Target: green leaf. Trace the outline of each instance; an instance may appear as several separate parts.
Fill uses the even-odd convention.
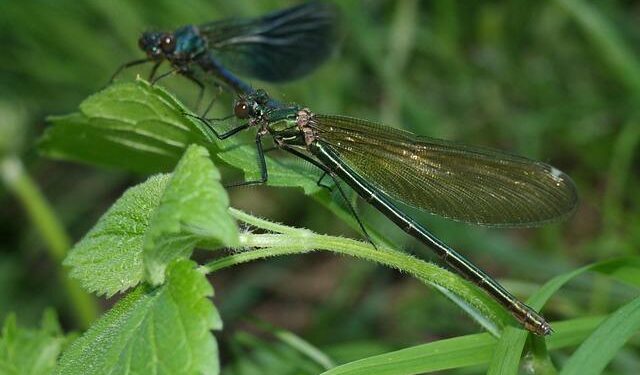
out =
[[[56,374],[175,374],[219,374],[217,344],[210,330],[221,328],[222,324],[218,314],[208,297],[212,296],[213,290],[203,275],[195,269],[195,263],[185,260],[179,260],[168,266],[166,283],[159,288],[153,289],[146,286],[141,286],[117,303],[115,307],[99,320],[64,353],[56,370]]]
[[[143,173],[166,172],[172,169],[188,146],[195,143],[207,147],[210,152],[226,164],[244,171],[246,180],[254,180],[260,177],[255,143],[243,144],[241,138],[232,137],[220,142],[199,120],[184,114],[191,112],[173,96],[158,85],[153,86],[140,78],[136,82],[116,83],[93,95],[80,104],[80,112],[64,116],[55,116],[48,119],[50,126],[40,140],[39,148],[42,153],[50,157],[124,169]],[[321,172],[311,169],[306,163],[295,159],[277,160],[267,157],[270,185],[302,187],[308,195],[321,189],[315,184]]]
[[[441,340],[369,357],[341,365],[323,373],[322,375],[400,375],[419,374],[450,369],[484,365],[488,363],[497,344],[497,339],[488,334],[483,333]],[[602,318],[583,318],[554,324],[556,331],[549,339],[549,347],[555,349],[576,345],[589,335],[602,320]]]
[[[360,374],[364,375],[374,373],[378,375],[383,375],[415,374],[476,365],[482,364],[491,356],[496,340],[488,334],[477,334],[438,341],[387,353],[363,359],[339,366],[323,373],[323,375],[339,375],[346,374],[353,375]]]
[[[148,280],[155,285],[162,283],[164,279],[164,268],[173,260],[179,257],[189,257],[197,242],[206,241],[209,247],[217,245],[238,246],[238,233],[236,223],[227,212],[229,202],[226,192],[219,183],[220,175],[209,158],[207,150],[199,146],[193,145],[187,151],[176,168],[164,191],[159,207],[156,209],[145,237],[144,250],[144,260]]]
[[[201,123],[185,115],[186,108],[172,96],[158,86],[152,86],[141,80],[134,82],[114,84],[86,99],[80,106],[80,112],[47,119],[51,124],[40,141],[39,149],[46,155],[52,157],[126,169],[139,172],[155,172],[171,170],[190,143],[199,143],[215,147]]]
[[[619,350],[630,337],[638,333],[640,329],[640,296],[620,308],[606,319],[589,337],[578,349],[565,364],[561,375],[583,374],[585,375],[594,374],[601,374],[607,365]]]
[[[594,265],[592,271],[600,273],[637,288],[640,288],[640,263],[640,257],[625,257],[623,258],[615,259],[599,262]]]
[[[527,301],[528,305],[539,310],[543,307],[547,300],[566,283],[576,277],[588,271],[594,271],[617,278],[621,281],[633,284],[637,283],[637,278],[628,277],[634,272],[637,274],[640,267],[640,262],[638,257],[625,257],[622,258],[604,261],[592,264],[556,277],[549,281]],[[516,373],[519,365],[522,351],[523,350],[528,332],[512,327],[507,327],[504,331],[501,337],[493,357],[488,373],[491,374],[511,374]]]
[[[159,205],[165,187],[171,175],[158,175],[150,178],[145,182],[129,189],[115,203],[100,219],[84,238],[74,246],[65,260],[64,265],[71,267],[70,276],[79,280],[84,288],[89,291],[110,296],[117,292],[121,292],[138,284],[144,277],[143,248],[146,233],[155,208]]]
[[[173,175],[155,175],[142,184],[128,190],[101,218],[96,225],[71,251],[65,260],[65,265],[72,267],[70,275],[79,280],[86,290],[109,296],[135,286],[144,278],[146,269],[148,278],[154,285],[163,282],[165,266],[177,257],[188,257],[195,246],[200,242],[206,241],[208,247],[219,245],[231,246],[237,244],[237,227],[227,211],[228,201],[226,193],[219,182],[220,176],[208,157],[207,150],[195,145],[187,153]]]
[[[0,340],[0,373],[6,375],[16,375],[29,374],[38,375],[51,373],[62,350],[67,341],[63,334],[53,310],[47,310],[43,316],[41,329],[37,330],[18,327],[15,315],[9,315],[5,321]]]

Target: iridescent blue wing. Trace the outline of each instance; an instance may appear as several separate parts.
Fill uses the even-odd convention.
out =
[[[208,46],[213,57],[227,68],[235,72],[267,81],[276,82],[296,79],[312,71],[328,58],[336,44],[338,19],[336,8],[332,4],[321,2],[310,2],[271,13],[256,19],[236,19],[224,20],[199,26],[200,32],[208,41]]]

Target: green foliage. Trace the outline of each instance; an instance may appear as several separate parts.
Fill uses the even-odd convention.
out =
[[[609,316],[597,329],[589,338],[582,343],[576,352],[565,365],[561,373],[562,375],[573,374],[601,374],[607,365],[626,342],[640,330],[640,298],[636,298],[620,308]]]
[[[219,183],[220,175],[211,162],[206,150],[197,146],[193,146],[188,149],[173,173],[164,191],[160,202],[154,213],[144,239],[144,262],[147,272],[147,280],[154,285],[163,283],[165,265],[177,258],[188,258],[196,244],[206,241],[208,247],[235,247],[238,243],[236,224],[227,212],[229,202],[225,191]]]
[[[153,87],[142,80],[135,83],[126,83],[110,86],[82,102],[77,113],[50,118],[51,126],[41,140],[40,149],[49,156],[92,163],[105,166],[124,168],[134,171],[147,173],[171,170],[189,144],[206,142],[206,138],[199,122],[183,115],[186,109],[165,91],[157,87]]]
[[[233,220],[226,212],[228,200],[219,182],[219,173],[210,161],[206,150],[198,146],[191,146],[186,152],[172,175],[158,175],[126,192],[102,218],[94,228],[71,252],[66,261],[67,265],[72,267],[72,276],[77,277],[86,289],[110,295],[138,284],[142,281],[144,270],[148,271],[148,279],[153,285],[163,284],[156,288],[144,283],[117,303],[115,307],[99,320],[63,355],[56,373],[67,374],[149,372],[154,373],[217,374],[219,369],[216,344],[209,330],[221,328],[222,323],[209,299],[213,292],[204,275],[195,269],[195,264],[185,260],[199,241],[206,241],[209,246],[231,246],[237,243],[237,229]]]
[[[85,235],[83,239],[74,246],[65,261],[65,265],[71,268],[70,276],[81,282],[86,290],[109,296],[126,290],[138,284],[144,278],[143,249],[146,234],[155,208],[159,205],[162,193],[170,177],[166,175],[158,175],[151,178],[144,183],[129,189],[103,216],[89,233]]]
[[[614,277],[621,276],[621,278],[628,282],[634,282],[636,287],[640,287],[640,278],[635,277],[633,281],[626,276],[633,273],[637,275],[640,268],[639,258],[623,258],[593,264],[558,276],[548,282],[536,293],[529,299],[528,304],[534,308],[540,309],[552,295],[558,291],[561,287],[572,279],[587,271],[593,271],[608,274]],[[527,336],[525,332],[508,327],[503,333],[498,344],[489,367],[488,374],[510,374],[517,371]],[[541,356],[549,356],[544,348],[544,344],[540,338],[534,338],[542,348],[541,353],[535,353]]]
[[[29,329],[16,326],[16,315],[11,315],[5,320],[0,337],[0,373],[6,375],[19,375],[30,374],[37,375],[51,374],[56,364],[58,357],[67,344],[68,338],[64,336],[56,315],[52,310],[48,310],[44,313],[40,329]]]
[[[168,254],[181,254],[187,257],[195,244],[206,239],[189,234],[181,235],[174,230],[166,249],[151,242],[156,235],[153,231],[166,231],[163,225],[175,226],[179,220],[184,227],[192,226],[178,215],[177,209],[186,210],[189,215],[200,215],[191,211],[198,209],[213,216],[206,217],[215,228],[214,213],[194,199],[194,206],[184,207],[184,198],[195,199],[193,195],[211,185],[208,181],[220,178],[215,176],[207,176],[201,165],[194,165],[199,160],[195,155],[184,160],[193,160],[188,168],[179,166],[172,179],[181,180],[183,175],[193,180],[165,194],[176,201],[162,204],[153,220],[166,220],[161,212],[166,211],[170,223],[154,226],[150,232],[130,232],[131,220],[135,220],[137,230],[144,228],[149,219],[149,210],[158,205],[158,202],[147,202],[144,191],[140,191],[140,197],[133,191],[121,202],[117,202],[98,224],[73,251],[66,264],[71,266],[82,265],[72,269],[72,275],[84,281],[88,289],[111,295],[137,284],[141,278],[140,240],[143,247],[148,245],[155,257],[159,259]],[[118,143],[140,153],[138,159],[143,165],[159,165],[158,154],[153,152],[141,152],[152,147],[150,137],[144,140],[138,139],[138,129],[128,125],[127,117],[132,113],[144,112],[144,123],[157,124],[181,123],[181,121],[168,116],[179,114],[186,119],[191,118],[180,111],[185,108],[163,89],[152,87],[142,80],[134,84],[117,84],[93,96],[81,104],[81,108],[98,108],[103,115],[87,118],[88,126],[95,123],[98,128],[103,125],[102,117],[120,120],[109,123],[119,128]],[[469,284],[446,272],[416,270],[411,267],[412,259],[394,265],[435,286],[494,334],[498,334],[499,328],[507,319],[503,310],[484,294]],[[74,159],[82,156],[76,153],[75,145],[81,143],[97,145],[92,150],[100,150],[101,133],[65,133],[66,120],[76,115],[61,117],[61,123],[54,119],[41,144],[43,151],[49,155]],[[330,206],[332,202],[325,193],[318,193],[317,177],[294,162],[268,159],[269,183],[278,186],[302,187],[307,193],[313,193],[321,203]],[[248,145],[239,146],[233,141],[215,156],[232,166],[244,170],[246,179],[255,179],[259,177],[255,148]],[[108,163],[125,167],[130,165],[127,152],[122,155],[105,150],[97,157],[87,157],[85,161],[98,164]],[[153,284],[162,282],[162,268],[147,260],[147,275]],[[111,243],[125,241],[134,244],[135,251],[126,251],[125,257],[115,254],[120,247]],[[358,226],[353,217],[342,208],[336,208],[352,226]],[[109,247],[102,257],[93,250],[95,245]],[[109,264],[110,273],[103,273],[91,266],[103,267],[103,261]],[[202,128],[191,128],[191,138],[197,138]],[[153,138],[161,139],[166,136],[157,131]],[[213,152],[218,148],[217,143],[211,143],[210,148]],[[108,241],[99,244],[104,232]],[[311,250],[306,238],[302,247]],[[64,140],[76,137],[76,141],[69,143]],[[109,279],[96,278],[96,273]],[[138,95],[144,97],[145,101],[136,99]],[[155,109],[146,113],[147,107]],[[194,216],[193,221],[203,221]],[[121,100],[128,104],[120,106]],[[119,207],[125,205],[123,213]],[[165,137],[165,143],[172,143]],[[165,265],[167,259],[161,259]],[[384,263],[384,259],[375,259]],[[319,240],[319,247],[324,248]],[[138,206],[135,210],[130,206]]]
[[[131,171],[148,173],[171,170],[188,145],[194,143],[202,145],[223,162],[244,172],[247,180],[260,178],[255,147],[240,142],[234,138],[221,142],[183,105],[172,95],[158,86],[152,86],[139,78],[135,83],[121,83],[112,85],[88,98],[79,105],[79,112],[63,116],[49,117],[50,126],[41,139],[39,149],[45,156],[125,169]],[[276,186],[300,186],[308,193],[318,192],[319,188],[316,183],[317,176],[299,163],[278,161],[268,158],[269,184]]]
[[[270,233],[262,234],[245,233],[238,236],[235,225],[226,212],[228,201],[219,183],[220,175],[211,163],[206,150],[198,145],[188,149],[171,176],[157,176],[126,193],[69,256],[67,264],[72,266],[73,275],[80,278],[88,289],[110,294],[140,283],[146,268],[147,279],[153,286],[164,283],[165,266],[177,258],[188,258],[196,245],[214,249],[223,245],[247,250],[211,262],[202,270],[210,272],[253,260],[323,249],[373,261],[396,268],[438,288],[493,334],[502,337],[497,341],[478,341],[474,338],[460,338],[460,342],[437,341],[426,345],[365,359],[328,370],[331,374],[362,373],[371,369],[390,374],[408,374],[488,364],[490,373],[511,374],[521,365],[521,352],[529,350],[534,354],[528,360],[533,368],[552,368],[544,340],[534,337],[526,348],[527,332],[509,325],[511,320],[503,309],[471,284],[446,271],[389,248],[373,249],[370,245],[346,239],[317,235],[307,230],[288,227],[253,217],[236,210],[230,210],[235,219]],[[130,97],[142,94],[152,103],[171,103],[169,112],[148,112],[144,120],[153,123],[177,123],[181,120],[170,121],[164,117],[166,113],[178,113],[183,107],[168,94],[140,80],[135,86],[120,84],[105,90],[105,104],[99,109],[125,124],[128,111],[137,112],[142,102]],[[535,294],[529,303],[537,309],[566,282],[587,270],[594,270],[611,275],[633,286],[638,287],[637,267],[640,262],[634,257],[593,265],[557,277]],[[250,161],[255,157],[250,147],[235,145],[224,150],[213,141],[208,148],[216,152],[216,158],[234,167],[248,169],[244,174],[249,178],[257,174]],[[71,155],[74,151],[62,140],[73,135],[58,132],[66,123],[54,121],[42,144],[46,153],[56,155]],[[278,174],[277,184],[288,186],[304,186],[314,179],[299,180],[305,170],[284,163],[279,165],[283,172],[289,168],[295,172]],[[133,143],[137,136],[135,128],[122,127],[117,142],[128,147],[135,144],[135,150],[147,150],[151,144],[149,139]],[[588,334],[583,325],[567,323],[563,334],[557,333],[558,340],[573,344]],[[109,110],[109,98],[128,96],[128,105]],[[299,367],[285,361],[268,361],[279,372]],[[235,365],[248,371],[263,368],[264,364],[242,361]],[[113,249],[123,248],[113,244],[132,243],[133,247],[125,250],[126,258],[114,256]],[[261,363],[272,356],[258,349],[256,362]],[[113,165],[128,165],[117,155],[108,155]],[[103,232],[107,235],[109,252],[100,250]],[[197,126],[190,130],[194,139],[207,132]],[[154,165],[157,154],[148,152],[149,165]],[[100,158],[88,158],[89,162],[101,164]],[[100,102],[103,94],[99,93],[91,98]],[[94,135],[82,134],[85,141],[93,139]],[[137,228],[133,237],[125,228]],[[102,270],[105,261],[111,271],[106,273]],[[98,118],[90,118],[89,123],[102,123]],[[149,98],[163,94],[163,101]],[[278,165],[279,161],[269,160],[270,165]],[[316,190],[307,185],[308,193]],[[142,152],[138,160],[144,160]],[[130,218],[136,218],[133,226]]]
[[[471,283],[449,271],[400,251],[384,247],[374,248],[369,243],[343,238],[316,234],[305,229],[291,228],[260,219],[234,209],[230,209],[231,214],[238,220],[260,229],[269,231],[274,233],[247,235],[241,236],[240,241],[242,246],[257,249],[220,258],[206,265],[206,269],[210,272],[250,261],[276,256],[305,253],[317,250],[325,250],[378,263],[408,274],[426,284],[443,291],[450,298],[465,307],[464,311],[481,324],[490,332],[497,335],[503,327],[513,321],[500,305]]]
[[[219,367],[216,342],[209,330],[222,328],[222,323],[217,312],[208,298],[212,296],[213,290],[203,275],[195,269],[195,263],[184,260],[176,260],[167,269],[166,283],[155,289],[143,284],[120,301],[104,316],[94,323],[84,335],[75,341],[63,355],[57,368],[55,374],[123,374],[127,373],[180,374],[219,374]]]
[[[636,255],[640,242],[640,180],[637,175],[639,135],[637,102],[640,92],[638,60],[640,32],[632,3],[561,0],[546,2],[397,1],[339,2],[346,21],[343,46],[337,57],[309,78],[274,89],[266,85],[273,97],[308,105],[319,112],[352,115],[388,123],[420,134],[496,147],[549,162],[568,173],[578,184],[581,204],[575,218],[564,225],[532,231],[484,231],[415,214],[441,237],[498,276],[519,296],[535,295],[539,285],[561,274],[537,293],[536,304],[548,299],[544,314],[555,319],[580,318],[553,322],[555,333],[543,341],[527,338],[519,329],[507,328],[498,341],[487,335],[467,335],[478,329],[449,302],[405,278],[400,278],[381,267],[347,259],[310,255],[238,266],[219,274],[225,297],[216,300],[228,330],[236,330],[235,321],[255,312],[276,319],[337,360],[333,373],[418,373],[447,368],[454,373],[484,373],[489,366],[498,373],[543,372],[549,363],[564,371],[604,369],[603,373],[635,373],[640,366],[639,350],[633,312],[625,322],[617,320],[636,304],[638,259],[622,259],[609,273],[599,261],[615,256]],[[281,0],[193,1],[188,6],[176,1],[28,1],[0,3],[0,34],[6,47],[0,59],[0,128],[14,113],[24,113],[25,126],[4,129],[1,149],[22,156],[25,170],[38,181],[73,238],[78,238],[131,181],[121,174],[37,160],[29,149],[46,113],[66,113],[83,98],[104,86],[119,63],[142,57],[135,44],[139,32],[149,27],[168,28],[233,16],[253,16],[285,5]],[[195,94],[192,85],[179,77],[161,81],[170,91],[138,81],[113,85],[86,100],[73,115],[52,118],[41,144],[44,155],[141,173],[171,172],[190,143],[205,146],[218,165],[242,170],[246,180],[258,177],[252,138],[217,142],[168,91],[192,104]],[[138,194],[120,219],[114,218],[95,239],[95,249],[73,266],[86,287],[107,296],[146,280],[145,234],[162,199],[171,175],[161,175],[129,191]],[[270,185],[303,187],[312,200],[289,189],[232,190],[233,205],[322,233],[353,234],[344,227],[358,227],[335,198],[315,185],[318,175],[301,162],[269,157]],[[23,323],[45,304],[66,307],[40,253],[38,238],[14,206],[13,197],[0,190],[2,239],[0,246],[0,315],[15,309]],[[241,345],[240,350],[229,349],[227,372],[318,373],[322,368],[291,346],[238,332],[226,345]],[[266,233],[251,233],[251,227],[239,236],[241,251],[223,258],[230,267],[239,259],[262,259],[276,254],[267,245],[271,239],[284,251],[287,237],[303,241],[301,229],[273,225]],[[414,250],[415,244],[397,240],[398,234],[367,209],[360,212],[378,244],[389,244],[393,249]],[[598,264],[597,275],[573,278],[584,264]],[[146,68],[132,69],[119,78],[146,76]],[[230,109],[217,102],[211,116],[223,117]],[[146,283],[133,292],[145,296],[153,290]],[[167,227],[187,229],[169,217],[161,235]],[[207,240],[197,246],[218,248],[220,242]],[[28,353],[13,357],[24,364],[31,364]],[[61,309],[62,321],[78,324]],[[191,252],[177,246],[173,255]],[[480,321],[488,312],[474,314]],[[365,249],[359,242],[350,248]],[[492,318],[480,325],[489,328]]]
[[[477,334],[435,341],[362,359],[341,365],[323,373],[323,375],[346,375],[367,374],[371,373],[388,375],[397,374],[418,374],[444,370],[486,365],[496,350],[497,339],[487,334]],[[586,338],[601,322],[602,318],[587,318],[555,323],[553,328],[557,331],[548,338],[548,346],[550,350],[576,345]]]
[[[228,202],[225,192],[219,184],[219,174],[210,162],[206,150],[193,146],[188,150],[172,176],[160,175],[152,177],[146,182],[127,191],[98,222],[96,226],[75,246],[65,261],[65,265],[72,267],[71,276],[81,281],[83,286],[88,290],[109,296],[135,286],[144,278],[146,269],[148,280],[155,284],[162,283],[165,266],[177,257],[189,257],[197,242],[205,241],[209,244],[231,246],[237,242],[237,231],[234,223],[225,213]]]

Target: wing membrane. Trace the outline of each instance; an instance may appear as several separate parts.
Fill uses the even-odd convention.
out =
[[[562,218],[572,213],[577,204],[577,193],[573,183],[569,177],[557,169],[544,163],[494,150],[462,145],[452,142],[424,137],[362,120],[348,117],[316,115],[315,119],[319,141],[332,148],[346,164],[377,188],[398,201],[450,219],[490,226],[526,226],[537,225]]]
[[[337,11],[332,4],[321,2],[309,2],[301,5],[268,14],[260,18],[249,20],[225,20],[200,26],[200,32],[206,36],[213,56],[226,66],[239,73],[274,82],[294,79],[306,74],[321,64],[330,54],[336,43],[337,33]]]

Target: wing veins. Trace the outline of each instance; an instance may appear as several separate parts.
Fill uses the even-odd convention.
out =
[[[347,117],[318,115],[314,125],[319,140],[330,146],[352,168],[392,198],[424,210],[452,219],[486,225],[499,225],[510,226],[539,224],[566,216],[573,210],[577,201],[574,187],[568,176],[543,163],[489,149],[477,148],[446,141],[416,136],[410,133]]]

